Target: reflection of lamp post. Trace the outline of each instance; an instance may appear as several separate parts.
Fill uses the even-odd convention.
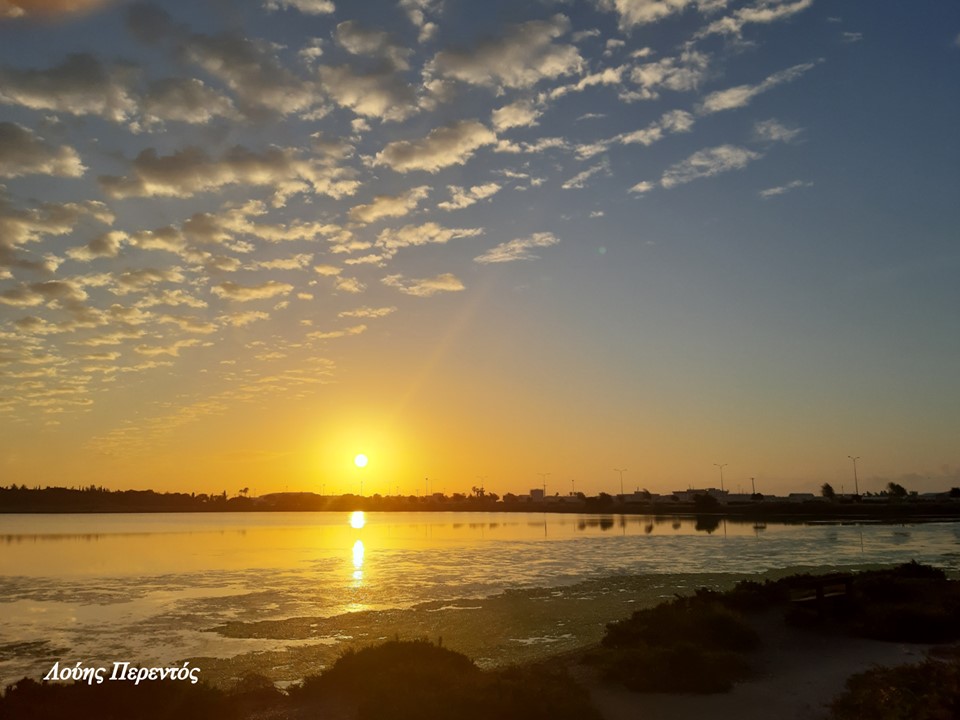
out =
[[[848,455],[848,458],[852,460],[853,464],[854,477],[855,481],[855,496],[859,497],[858,483],[857,470],[857,460],[860,459],[860,456],[856,456],[856,457]]]
[[[620,481],[620,493],[621,499],[624,495],[623,482],[623,473],[628,469],[620,469],[614,468],[613,470],[619,473]]]
[[[721,492],[724,491],[723,471],[723,467],[729,464],[727,463],[721,464],[715,463],[713,464],[720,469],[720,483],[721,487],[720,488]]]

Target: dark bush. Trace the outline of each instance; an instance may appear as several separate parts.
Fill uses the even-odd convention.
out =
[[[960,717],[960,658],[955,657],[949,660],[928,660],[920,664],[895,667],[880,667],[852,676],[847,682],[845,692],[835,699],[831,706],[833,720],[859,720],[866,718],[873,720],[954,720]]]

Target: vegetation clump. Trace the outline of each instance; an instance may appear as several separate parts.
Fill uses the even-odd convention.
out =
[[[700,592],[693,597],[676,599],[656,607],[637,611],[628,619],[609,624],[601,648],[591,658],[599,665],[606,680],[620,683],[633,691],[715,693],[728,691],[736,681],[744,679],[750,667],[745,655],[759,646],[760,637],[740,614],[724,605],[715,593]]]
[[[832,720],[859,720],[863,718],[874,720],[951,720],[960,717],[960,652],[955,648],[945,657],[928,659],[922,663],[895,667],[878,667],[851,677],[846,684],[846,690],[831,703]]]
[[[300,687],[291,689],[291,702],[298,704],[322,704],[334,702],[353,711],[357,720],[437,720],[456,717],[460,720],[484,720],[491,718],[526,720],[591,720],[601,718],[590,702],[588,693],[572,681],[565,669],[538,665],[483,671],[465,656],[423,640],[411,641],[392,641],[346,653],[319,676],[307,678]]]

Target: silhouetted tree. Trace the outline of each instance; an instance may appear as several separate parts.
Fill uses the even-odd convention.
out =
[[[835,499],[836,494],[835,491],[830,483],[824,483],[821,488],[821,495],[825,498],[831,500]]]
[[[890,497],[890,498],[898,500],[905,498],[908,494],[906,489],[901,485],[892,481],[887,484],[887,491]]]

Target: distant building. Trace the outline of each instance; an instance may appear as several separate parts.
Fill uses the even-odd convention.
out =
[[[535,502],[544,502],[544,493],[543,489],[535,488],[531,489],[529,494],[532,501]]]
[[[817,496],[811,493],[791,493],[786,497],[787,502],[795,503],[799,503],[811,501],[816,500]]]
[[[693,502],[696,495],[708,495],[723,503],[727,503],[729,493],[725,490],[714,488],[703,488],[699,489],[692,489],[677,491],[673,491],[673,496],[680,502]]]

